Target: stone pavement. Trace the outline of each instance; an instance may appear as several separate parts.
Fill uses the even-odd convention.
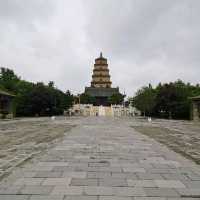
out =
[[[126,120],[114,118],[89,117],[87,118],[82,118],[79,125],[66,134],[63,140],[31,164],[26,164],[14,174],[10,175],[6,181],[2,181],[0,188],[0,200],[149,200],[177,200],[181,199],[188,200],[195,200],[200,199],[200,167],[194,164],[175,153],[169,150],[152,139],[135,131],[134,129],[130,127]]]

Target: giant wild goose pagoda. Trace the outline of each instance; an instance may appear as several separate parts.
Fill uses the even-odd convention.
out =
[[[100,53],[100,57],[96,58],[95,61],[92,78],[91,85],[90,87],[85,87],[85,94],[86,94],[95,98],[94,106],[110,106],[109,99],[112,95],[120,94],[119,89],[118,87],[114,88],[111,87],[112,83],[110,79],[109,69],[108,66],[107,59],[103,57],[102,53]]]
[[[112,87],[112,83],[110,79],[110,75],[108,66],[107,59],[103,57],[102,53],[101,52],[99,57],[95,59],[95,64],[94,62],[93,70],[92,79],[90,87],[85,87],[85,91],[82,95],[90,97],[94,100],[92,103],[83,104],[81,101],[81,94],[79,97],[79,102],[74,104],[73,109],[70,110],[70,115],[80,115],[78,114],[85,116],[123,116],[132,115],[136,112],[135,108],[134,108],[130,105],[125,107],[124,100],[125,95],[121,94],[119,90],[119,87]],[[121,96],[120,101],[119,100],[117,104],[112,105],[110,99],[117,96]]]

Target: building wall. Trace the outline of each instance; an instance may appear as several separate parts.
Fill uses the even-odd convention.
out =
[[[113,117],[130,116],[134,116],[136,113],[141,114],[134,108],[130,107],[126,108],[121,105],[103,106],[94,106],[90,104],[77,104],[73,106],[72,113],[77,113],[80,115],[85,116],[108,116]],[[78,109],[78,112],[77,111]]]
[[[200,121],[200,100],[198,101],[193,101],[192,104],[192,119],[195,121]]]
[[[4,95],[0,95],[0,119],[5,118],[9,118],[7,119],[13,118],[14,114],[13,116],[13,98],[9,96]]]

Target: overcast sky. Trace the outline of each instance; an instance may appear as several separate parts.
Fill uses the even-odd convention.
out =
[[[180,79],[187,82],[200,83],[200,0],[0,0],[0,66],[8,67],[14,70],[23,79],[36,82],[41,81],[47,83],[51,80],[55,82],[56,86],[64,91],[69,89],[74,93],[80,93],[84,91],[84,87],[90,85],[94,59],[99,56],[100,51],[103,51],[103,56],[107,58],[114,87],[119,86],[122,93],[125,90],[128,95],[133,95],[136,90],[142,86],[151,83],[154,85],[160,82],[174,81]]]

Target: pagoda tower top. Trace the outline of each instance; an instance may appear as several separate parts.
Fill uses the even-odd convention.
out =
[[[110,79],[109,70],[108,68],[107,59],[103,57],[102,52],[100,53],[100,57],[95,59],[95,62],[93,72],[92,78],[91,87],[95,87],[99,88],[100,87],[107,88],[111,88],[112,81],[111,83]]]

